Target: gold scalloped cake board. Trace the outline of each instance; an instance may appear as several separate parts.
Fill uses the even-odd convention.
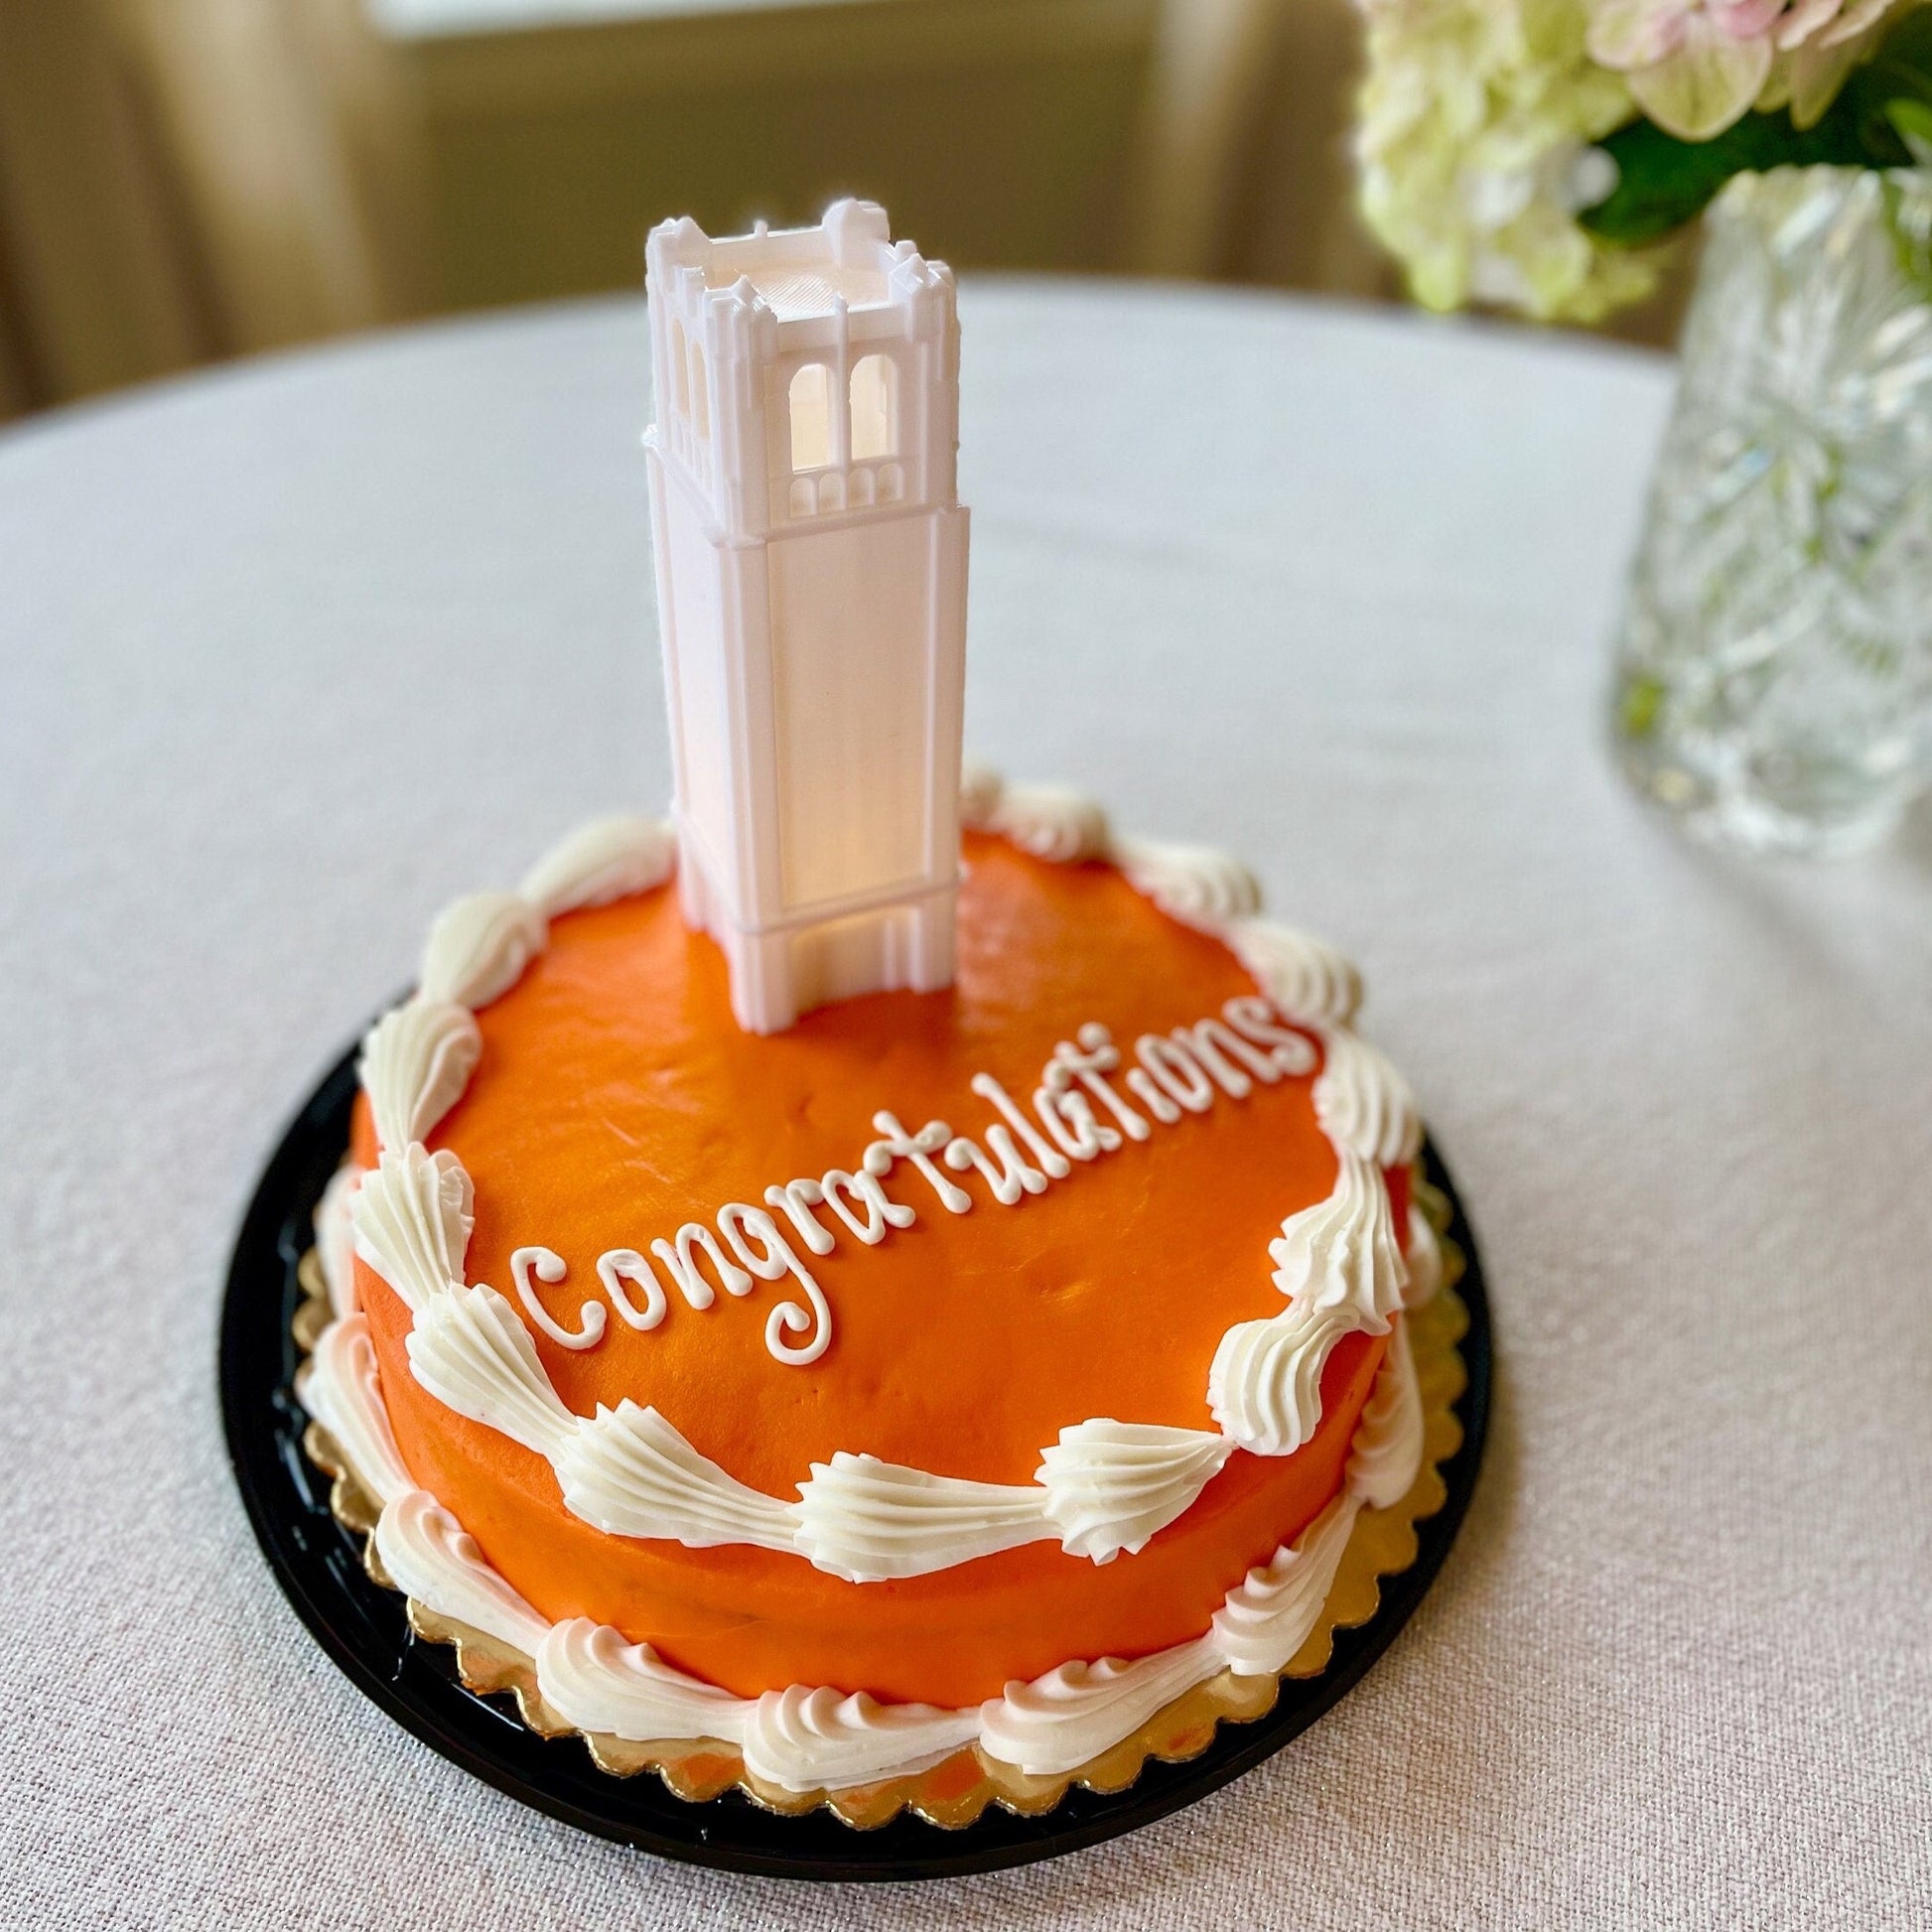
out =
[[[1276,1704],[1282,1678],[1311,1678],[1327,1668],[1335,1629],[1360,1626],[1377,1610],[1381,1578],[1404,1572],[1417,1557],[1416,1523],[1440,1510],[1448,1494],[1439,1467],[1459,1448],[1462,1430],[1451,1409],[1467,1382],[1458,1344],[1467,1327],[1466,1310],[1454,1292],[1463,1259],[1447,1237],[1449,1202],[1416,1173],[1415,1198],[1443,1243],[1443,1285],[1429,1302],[1406,1313],[1425,1415],[1423,1467],[1407,1495],[1393,1507],[1360,1511],[1320,1615],[1302,1647],[1279,1676],[1243,1676],[1224,1670],[1169,1703],[1137,1732],[1069,1773],[1034,1777],[968,1746],[923,1772],[839,1791],[792,1792],[751,1774],[734,1746],[712,1739],[636,1743],[604,1733],[577,1732],[542,1699],[532,1659],[495,1638],[406,1599],[409,1623],[420,1638],[454,1645],[461,1680],[473,1693],[512,1693],[525,1724],[544,1737],[580,1734],[599,1768],[621,1777],[653,1770],[674,1795],[697,1804],[737,1786],[769,1811],[797,1815],[823,1805],[855,1829],[882,1826],[906,1807],[940,1828],[969,1826],[991,1802],[1024,1816],[1047,1813],[1074,1783],[1108,1794],[1134,1783],[1149,1756],[1175,1762],[1195,1757],[1210,1744],[1220,1722],[1258,1720]],[[379,1511],[325,1429],[311,1422],[303,1442],[310,1458],[334,1478],[331,1507],[343,1526],[362,1536],[364,1566],[378,1585],[395,1587],[380,1562],[372,1532]],[[306,1352],[332,1314],[314,1250],[300,1264],[300,1281],[308,1296],[294,1318],[294,1338]]]

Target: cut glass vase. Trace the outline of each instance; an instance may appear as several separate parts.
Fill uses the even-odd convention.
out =
[[[1618,648],[1611,726],[1620,762],[1635,784],[1701,835],[1753,849],[1817,854],[1857,849],[1881,837],[1932,780],[1932,184],[1925,174],[1808,168],[1737,177],[1712,207],[1704,265],[1686,331],[1679,392],[1655,476]]]

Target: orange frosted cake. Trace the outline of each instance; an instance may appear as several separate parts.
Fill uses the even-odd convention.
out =
[[[570,1725],[622,1739],[721,1739],[765,1781],[793,1791],[877,1783],[971,1748],[1039,1776],[1074,1769],[1133,1731],[1162,1704],[1217,1672],[1278,1672],[1313,1625],[1356,1509],[1402,1497],[1422,1458],[1422,1415],[1401,1311],[1412,1281],[1434,1282],[1434,1237],[1408,1202],[1420,1128],[1405,1083],[1351,1029],[1357,978],[1328,948],[1256,916],[1253,882],[1218,855],[1114,838],[1089,802],[969,778],[956,985],[944,994],[884,993],[823,1008],[768,1038],[734,1027],[722,955],[678,916],[670,828],[644,819],[593,824],[508,892],[460,901],[434,927],[417,994],[367,1036],[352,1153],[319,1220],[335,1318],[317,1347],[303,1393],[377,1503],[381,1562],[412,1598],[528,1656],[546,1704]]]
[[[542,1724],[664,1753],[692,1746],[761,1796],[886,1787],[957,1758],[1023,1782],[1078,1772],[1202,1683],[1272,1681],[1315,1630],[1359,1512],[1394,1505],[1416,1482],[1426,1430],[1404,1305],[1436,1279],[1432,1235],[1410,1204],[1421,1128],[1404,1082],[1352,1030],[1357,978],[1328,948],[1261,918],[1251,876],[1218,853],[1116,836],[1091,800],[960,769],[968,515],[955,496],[958,344],[950,273],[890,236],[883,209],[844,202],[816,228],[712,240],[687,219],[650,237],[653,527],[674,779],[674,818],[593,823],[505,891],[461,900],[432,929],[416,994],[368,1034],[350,1160],[324,1201],[318,1239],[334,1314],[301,1384],[306,1403],[371,1504],[379,1567],[439,1628],[498,1646]]]

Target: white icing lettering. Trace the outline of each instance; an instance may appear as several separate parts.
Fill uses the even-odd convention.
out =
[[[601,1255],[597,1264],[597,1271],[608,1297],[621,1319],[634,1330],[652,1330],[663,1320],[668,1306],[664,1293],[644,1256],[633,1249],[616,1249]],[[621,1285],[626,1279],[645,1292],[645,1306],[641,1311],[636,1308]]]
[[[1245,1098],[1252,1090],[1253,1082],[1225,1056],[1223,1045],[1245,1049],[1225,1026],[1210,1019],[1197,1022],[1192,1028],[1175,1028],[1171,1037],[1188,1048],[1198,1063],[1230,1097]]]
[[[794,1178],[782,1186],[768,1185],[764,1191],[765,1203],[785,1213],[810,1252],[821,1256],[832,1252],[836,1239],[811,1212],[811,1208],[825,1201],[824,1189],[811,1178]]]
[[[1144,1066],[1136,1065],[1128,1070],[1124,1076],[1127,1087],[1158,1121],[1165,1125],[1173,1125],[1182,1118],[1182,1110],[1152,1079]]]
[[[566,1329],[541,1304],[530,1281],[532,1272],[543,1282],[553,1285],[564,1280],[568,1270],[562,1258],[544,1247],[521,1247],[512,1252],[510,1264],[518,1298],[540,1330],[560,1345],[573,1350],[589,1349],[602,1338],[606,1324],[605,1310],[598,1304],[587,1300],[580,1307],[580,1328]]]
[[[715,1293],[698,1269],[695,1255],[700,1251],[710,1260],[723,1288],[736,1298],[751,1292],[752,1278],[725,1257],[709,1227],[689,1221],[678,1229],[672,1244],[658,1238],[651,1242],[651,1252],[663,1264],[672,1282],[693,1310],[701,1311],[712,1307]]]
[[[871,1119],[879,1138],[866,1147],[857,1166],[764,1187],[762,1198],[812,1257],[833,1254],[841,1229],[867,1248],[918,1220],[912,1205],[888,1195],[884,1183],[900,1162],[916,1171],[949,1214],[970,1212],[974,1195],[949,1176],[978,1173],[996,1202],[1009,1208],[1071,1173],[1074,1167],[1152,1138],[1151,1119],[1168,1127],[1208,1111],[1222,1093],[1237,1098],[1313,1065],[1313,1047],[1301,1034],[1283,1026],[1268,1000],[1243,996],[1225,1002],[1220,1015],[1136,1039],[1134,1065],[1125,1068],[1109,1028],[1089,1021],[1052,1048],[1026,1114],[994,1075],[976,1074],[970,1087],[1002,1116],[976,1140],[935,1119],[910,1132],[896,1112],[881,1108]],[[690,1221],[648,1248],[671,1285],[694,1311],[752,1294],[756,1283],[793,1278],[803,1299],[784,1300],[767,1312],[763,1340],[775,1361],[800,1366],[821,1359],[832,1340],[833,1320],[827,1298],[772,1212],[736,1200],[717,1210],[716,1228]],[[612,1310],[632,1330],[653,1330],[665,1320],[670,1301],[658,1272],[638,1249],[618,1247],[600,1256],[596,1268]],[[565,1328],[538,1301],[531,1277],[550,1284],[563,1280],[566,1265],[548,1249],[525,1248],[512,1257],[518,1297],[539,1331],[573,1350],[592,1347],[606,1332],[605,1310],[587,1301],[578,1329]]]
[[[1214,1102],[1214,1086],[1189,1051],[1183,1035],[1169,1038],[1145,1034],[1136,1041],[1136,1053],[1152,1084],[1158,1086],[1172,1103],[1194,1114],[1205,1113]]]
[[[1269,1049],[1268,1056],[1283,1074],[1298,1075],[1312,1072],[1317,1058],[1311,1042],[1303,1035],[1277,1024],[1271,1004],[1259,995],[1230,997],[1221,1010],[1228,1026],[1250,1043]]]
[[[945,1176],[930,1157],[945,1148],[951,1139],[951,1128],[942,1121],[930,1121],[915,1135],[909,1135],[894,1113],[883,1110],[873,1116],[873,1127],[885,1138],[867,1147],[862,1164],[867,1173],[883,1179],[897,1160],[907,1160],[930,1182],[944,1207],[956,1215],[970,1211],[973,1197]]]
[[[1056,1179],[1065,1177],[1071,1171],[1068,1161],[1047,1143],[1028,1120],[1000,1083],[990,1075],[978,1074],[970,1082],[972,1092],[993,1103],[1005,1117],[1012,1129],[1026,1145],[1047,1176]]]
[[[1083,1163],[1094,1161],[1101,1153],[1117,1151],[1123,1143],[1119,1131],[1099,1122],[1084,1094],[1070,1089],[1057,1093],[1045,1083],[1033,1094],[1035,1112],[1066,1154]],[[1046,1073],[1070,1080],[1064,1068],[1050,1062]]]
[[[1203,1019],[1195,1024],[1191,1032],[1196,1043],[1196,1050],[1204,1056],[1209,1047],[1225,1056],[1230,1055],[1241,1063],[1256,1080],[1265,1085],[1275,1085],[1281,1078],[1284,1070],[1271,1053],[1263,1052],[1223,1020]]]
[[[789,1273],[806,1280],[798,1258],[765,1210],[732,1202],[720,1210],[717,1221],[737,1259],[759,1280],[773,1283]]]
[[[822,1356],[831,1339],[831,1313],[825,1296],[769,1215],[760,1209],[733,1202],[719,1211],[718,1222],[738,1258],[759,1278],[771,1283],[790,1273],[805,1292],[810,1311],[789,1301],[777,1305],[767,1317],[763,1334],[767,1351],[783,1365],[806,1365]],[[810,1335],[805,1345],[795,1347],[782,1339],[786,1333]]]
[[[1146,1141],[1152,1132],[1145,1119],[1122,1099],[1103,1076],[1119,1068],[1120,1052],[1113,1044],[1110,1030],[1097,1023],[1088,1023],[1079,1030],[1079,1047],[1063,1040],[1054,1049],[1053,1064],[1076,1079],[1112,1113],[1121,1130],[1133,1141]]]
[[[889,1200],[876,1175],[866,1172],[863,1167],[857,1174],[841,1170],[829,1170],[819,1181],[825,1200],[856,1238],[869,1247],[883,1240],[889,1226],[903,1227],[912,1224],[917,1217],[911,1207]]]
[[[974,1168],[985,1178],[996,1200],[1005,1205],[1016,1205],[1024,1192],[1036,1194],[1046,1190],[1047,1176],[1024,1162],[1006,1126],[996,1124],[986,1132],[986,1143],[1001,1165],[997,1169],[981,1148],[968,1137],[957,1137],[947,1144],[942,1157],[947,1167],[961,1174]]]
[[[824,1295],[816,1283],[799,1270],[797,1275],[805,1289],[810,1305],[810,1312],[789,1301],[776,1305],[767,1318],[764,1331],[765,1346],[774,1359],[785,1365],[800,1366],[809,1365],[823,1355],[831,1339],[831,1313]],[[810,1335],[810,1340],[795,1348],[783,1340],[786,1332]]]

